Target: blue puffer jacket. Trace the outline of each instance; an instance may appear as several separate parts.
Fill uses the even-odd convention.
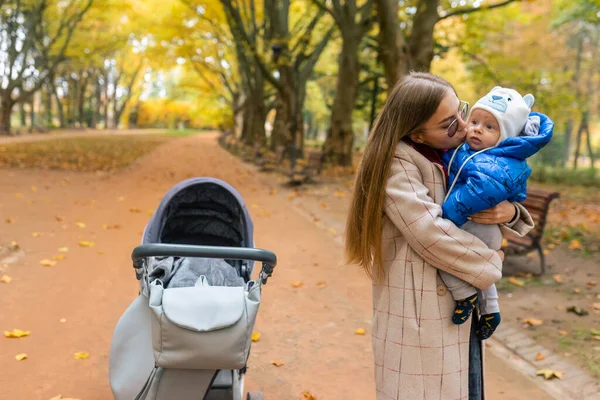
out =
[[[521,202],[525,200],[527,180],[531,173],[531,169],[527,164],[526,159],[539,151],[550,141],[553,133],[554,123],[549,117],[543,114],[532,112],[530,116],[537,116],[541,119],[538,135],[512,137],[503,141],[496,147],[490,148],[467,161],[469,157],[478,152],[471,149],[466,142],[453,151],[448,151],[442,159],[447,167],[453,154],[457,152],[449,169],[449,189],[456,178],[454,186],[443,204],[443,217],[449,219],[459,226],[467,222],[467,217],[479,212],[493,207],[505,200],[512,202]],[[457,173],[466,160],[466,164],[457,178]]]

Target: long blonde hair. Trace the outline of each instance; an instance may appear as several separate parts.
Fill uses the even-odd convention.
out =
[[[450,91],[454,91],[453,87],[445,80],[429,73],[410,73],[394,87],[377,119],[368,139],[356,178],[353,196],[346,225],[345,251],[346,262],[360,265],[372,279],[382,279],[385,273],[382,261],[382,228],[383,206],[387,181],[396,146],[401,139],[413,133],[417,133],[436,111],[444,96]]]

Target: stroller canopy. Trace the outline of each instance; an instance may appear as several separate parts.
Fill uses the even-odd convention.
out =
[[[253,224],[241,195],[231,186],[225,182],[214,178],[192,178],[179,183],[167,192],[152,216],[143,233],[142,244],[163,243],[239,247],[254,247],[253,236]]]

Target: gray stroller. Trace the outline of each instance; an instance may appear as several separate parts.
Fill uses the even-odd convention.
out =
[[[260,302],[261,287],[271,275],[276,264],[276,256],[272,252],[254,248],[253,237],[253,225],[242,197],[234,188],[222,181],[211,178],[194,178],[180,182],[167,192],[145,229],[141,245],[134,249],[132,256],[136,277],[141,282],[139,295],[122,315],[116,326],[111,344],[109,364],[109,374],[111,389],[116,400],[169,400],[173,399],[244,400],[244,380],[250,348],[252,332]],[[262,262],[262,268],[256,280],[251,279],[254,262]],[[261,400],[264,396],[259,392],[249,392],[245,400]]]

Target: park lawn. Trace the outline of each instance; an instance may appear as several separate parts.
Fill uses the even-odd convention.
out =
[[[83,172],[113,172],[129,165],[168,141],[175,139],[177,136],[170,134],[154,134],[152,135],[125,135],[66,138],[60,138],[36,142],[14,143],[0,145],[0,168],[23,168],[63,170]]]

